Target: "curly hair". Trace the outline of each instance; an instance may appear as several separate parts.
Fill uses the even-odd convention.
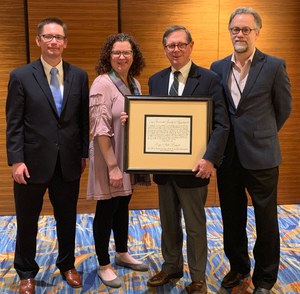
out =
[[[129,76],[139,76],[142,70],[145,66],[145,62],[141,51],[135,39],[131,35],[124,33],[120,33],[109,36],[101,49],[99,59],[95,67],[96,72],[99,74],[104,74],[110,72],[112,68],[110,60],[111,56],[111,52],[114,44],[117,42],[121,42],[128,41],[131,45],[133,53],[133,62],[129,70]]]

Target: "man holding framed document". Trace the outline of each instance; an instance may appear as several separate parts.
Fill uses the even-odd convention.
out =
[[[161,244],[164,261],[160,272],[148,280],[148,285],[154,287],[168,283],[172,278],[181,278],[183,274],[183,257],[182,253],[183,239],[181,220],[181,209],[182,209],[186,227],[187,239],[187,257],[192,283],[186,287],[188,293],[208,293],[205,278],[205,273],[207,257],[206,221],[204,206],[206,201],[209,179],[215,169],[221,162],[229,131],[229,124],[224,95],[220,80],[216,74],[193,63],[190,58],[194,43],[189,31],[184,26],[170,26],[163,35],[163,44],[166,55],[172,65],[149,78],[149,91],[151,96],[180,96],[209,97],[213,98],[213,116],[212,131],[203,158],[199,158],[191,168],[194,174],[154,174],[153,180],[158,186],[160,215],[162,230],[162,239]]]

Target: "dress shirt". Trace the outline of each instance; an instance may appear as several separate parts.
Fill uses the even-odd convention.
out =
[[[228,82],[228,86],[230,90],[236,109],[237,108],[240,101],[241,95],[244,89],[248,76],[253,58],[255,53],[255,48],[252,54],[246,61],[243,67],[239,66],[236,61],[234,54],[232,56],[231,60],[232,64],[232,68],[231,73],[229,76]]]
[[[178,76],[179,85],[178,88],[178,96],[182,96],[183,91],[185,86],[192,63],[191,60],[185,65],[181,69],[177,70],[172,67],[171,70],[169,81],[169,88],[168,93],[174,80],[174,72],[176,71],[180,71],[180,73]]]
[[[55,66],[58,70],[58,75],[57,73],[59,83],[60,85],[60,89],[62,97],[63,97],[63,88],[64,90],[63,83],[63,66],[62,59],[59,64]],[[50,82],[51,76],[50,71],[53,67],[44,60],[42,56],[41,58],[41,61],[44,68],[45,73],[49,84],[50,86]]]

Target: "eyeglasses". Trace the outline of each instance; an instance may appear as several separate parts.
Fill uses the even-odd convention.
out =
[[[111,55],[114,57],[120,57],[122,55],[125,57],[130,57],[133,53],[133,51],[131,50],[126,50],[124,51],[111,51]]]
[[[55,38],[57,42],[63,42],[66,38],[65,36],[61,35],[60,35],[44,34],[39,36],[46,42],[49,42],[53,40],[53,38]]]
[[[187,46],[190,43],[180,43],[176,44],[171,44],[165,45],[165,49],[166,47],[168,51],[174,51],[176,47],[180,50],[185,50]]]
[[[239,34],[240,31],[242,31],[243,35],[249,35],[251,32],[252,31],[257,29],[252,29],[248,27],[241,28],[237,27],[233,27],[229,29],[232,34],[235,35]]]

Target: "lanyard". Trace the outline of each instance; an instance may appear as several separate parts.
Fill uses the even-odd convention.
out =
[[[240,88],[239,83],[237,81],[236,77],[234,73],[233,68],[232,69],[232,74],[236,83],[238,89],[241,96],[242,96],[242,92]]]

